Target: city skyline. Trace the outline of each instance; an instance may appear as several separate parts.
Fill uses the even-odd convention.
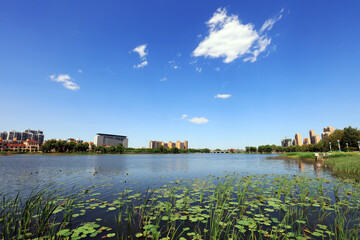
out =
[[[85,141],[92,141],[97,132],[129,135],[129,147],[146,147],[149,139],[187,139],[193,148],[242,148],[270,144],[279,145],[279,139],[297,133],[307,133],[310,125],[318,134],[322,132],[323,126],[334,126],[339,129],[349,126],[360,127],[360,113],[356,111],[360,72],[357,59],[360,49],[355,47],[360,36],[359,15],[360,3],[347,4],[338,2],[284,1],[270,2],[265,0],[248,2],[228,1],[159,1],[155,3],[145,1],[123,2],[113,1],[101,2],[75,1],[50,2],[41,0],[37,3],[26,1],[1,1],[0,6],[0,86],[4,103],[0,120],[1,131],[30,128],[43,130],[47,139],[81,138]],[[30,107],[21,107],[28,102],[35,103]]]

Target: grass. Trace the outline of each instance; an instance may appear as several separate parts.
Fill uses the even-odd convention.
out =
[[[74,197],[63,199],[57,197],[56,192],[48,189],[44,189],[39,191],[34,191],[24,200],[19,194],[10,199],[6,196],[2,194],[0,201],[0,239],[26,239],[39,238],[46,236],[51,239],[56,238],[56,234],[63,228],[66,228],[70,222],[75,201]]]
[[[331,170],[337,173],[354,174],[360,174],[360,154],[358,153],[341,153],[337,152],[325,157],[326,161],[325,164],[331,168]]]
[[[280,157],[292,158],[303,159],[308,159],[315,160],[315,154],[312,152],[289,152],[291,153],[287,153],[277,156]]]
[[[128,189],[116,194],[111,201],[101,200],[101,193],[96,193],[97,189],[87,190],[77,195],[81,200],[76,201],[72,198],[56,197],[56,193],[46,190],[33,193],[23,204],[18,196],[9,201],[5,200],[0,202],[0,239],[27,239],[31,238],[52,239],[99,239],[103,238],[120,239],[157,239],[161,240],[212,239],[297,239],[360,239],[360,183],[348,180],[332,180],[302,176],[262,175],[240,176],[236,174],[229,174],[221,177],[211,176],[201,179],[188,179],[168,182],[163,186],[141,192]],[[98,214],[103,214],[107,219],[100,219]],[[79,218],[87,221],[78,221]]]

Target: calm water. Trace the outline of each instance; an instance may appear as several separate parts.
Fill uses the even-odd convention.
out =
[[[235,172],[241,175],[258,174],[298,174],[302,172],[315,176],[330,177],[328,173],[316,168],[314,164],[289,160],[267,159],[271,155],[259,154],[170,154],[166,155],[103,155],[81,156],[17,155],[0,157],[0,193],[15,193],[19,191],[27,192],[34,188],[50,184],[63,188],[70,189],[74,186],[82,188],[92,186],[101,186],[110,185],[114,190],[104,189],[102,193],[103,197],[112,196],[116,191],[131,187],[143,190],[149,187],[162,185],[164,181],[193,178],[201,178],[210,175],[220,176],[230,172]]]

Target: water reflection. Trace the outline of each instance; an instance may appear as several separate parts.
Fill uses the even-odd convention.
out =
[[[70,188],[75,185],[86,187],[93,184],[100,184],[109,182],[118,188],[125,187],[125,184],[132,183],[136,183],[140,186],[147,186],[161,183],[164,179],[169,180],[174,180],[182,178],[198,178],[205,177],[209,175],[223,175],[230,172],[235,172],[242,175],[255,174],[295,174],[304,173],[328,177],[330,176],[320,169],[321,167],[310,162],[293,160],[267,159],[270,155],[260,154],[169,154],[165,155],[107,155],[73,156],[35,155],[22,155],[0,156],[0,192],[11,192],[26,189],[31,189],[35,186],[42,186],[53,182],[66,188]]]

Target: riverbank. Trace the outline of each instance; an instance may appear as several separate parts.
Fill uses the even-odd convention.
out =
[[[288,153],[282,154],[273,158],[289,158],[293,159],[310,160],[314,160],[315,162],[315,153],[311,152],[292,152]]]
[[[324,163],[327,167],[331,168],[332,171],[339,174],[360,174],[360,153],[334,153],[332,154],[324,157]]]
[[[13,152],[7,151],[9,152],[0,152],[0,156],[22,155],[36,155],[55,156],[72,156],[101,155],[132,155],[143,154],[148,155],[153,154],[157,155],[166,154],[181,154],[200,153],[205,153],[203,152],[181,152],[175,153],[165,152],[167,153],[161,152],[132,152],[116,153],[106,153],[86,152],[80,152],[66,153],[56,152],[52,153],[36,152]]]
[[[26,239],[30,238],[69,239],[182,239],[320,239],[360,239],[360,184],[353,181],[333,180],[303,176],[261,175],[240,176],[236,174],[229,174],[224,176],[210,176],[206,178],[169,181],[164,185],[141,192],[130,189],[126,189],[115,195],[112,200],[104,200],[95,186],[70,196],[62,196],[59,191],[45,190],[33,193],[28,199],[23,201],[19,198],[3,201],[0,197],[0,209],[2,213],[0,220],[0,239]]]

